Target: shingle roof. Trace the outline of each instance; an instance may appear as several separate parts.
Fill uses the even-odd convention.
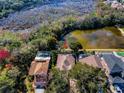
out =
[[[122,72],[124,70],[116,63],[111,70],[111,73],[109,74],[117,73],[118,72]]]
[[[49,64],[49,60],[41,62],[39,62],[33,61],[31,64],[30,70],[29,71],[29,75],[33,75],[43,73],[47,73],[48,71]]]
[[[113,54],[103,54],[103,57],[107,64],[111,74],[111,71],[114,69],[115,71],[119,71],[123,69],[124,70],[124,62],[119,58],[115,56]],[[117,65],[114,65],[117,64]],[[116,70],[116,69],[118,69]],[[114,66],[115,66],[115,67]],[[117,66],[117,67],[116,67]],[[114,68],[113,67],[114,67]]]
[[[84,64],[87,64],[94,67],[102,68],[102,65],[100,61],[102,60],[97,56],[96,55],[92,55],[84,58],[79,59],[80,62]]]
[[[61,70],[67,70],[68,68],[68,70],[72,68],[70,67],[74,64],[75,60],[72,54],[58,54],[57,61],[57,68],[59,68]]]
[[[119,77],[115,77],[113,80],[113,84],[117,84],[122,83],[124,84],[124,80],[123,79]]]
[[[103,54],[103,57],[106,62],[107,65],[110,72],[109,71],[110,75],[109,73],[109,79],[112,84],[118,84],[123,83],[124,85],[124,80],[120,77],[119,76],[113,77],[112,74],[119,72],[119,73],[124,71],[124,63],[121,59],[117,57],[112,54]]]

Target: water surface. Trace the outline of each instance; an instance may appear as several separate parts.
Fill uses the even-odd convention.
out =
[[[94,30],[78,30],[74,31],[68,35],[66,36],[68,37],[72,37],[76,39],[81,43],[84,48],[89,49],[121,49],[119,48],[123,49],[122,48],[124,49],[124,35],[123,37],[121,33],[117,28],[113,27],[106,27],[106,28]]]

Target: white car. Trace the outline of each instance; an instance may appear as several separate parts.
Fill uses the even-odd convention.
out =
[[[38,52],[35,58],[35,61],[43,61],[50,60],[50,56],[49,52]]]
[[[35,93],[45,93],[45,89],[35,89]]]

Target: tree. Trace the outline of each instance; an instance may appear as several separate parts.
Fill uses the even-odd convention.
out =
[[[6,49],[1,49],[0,52],[0,70],[4,68],[5,64],[9,62],[6,60],[9,56],[10,58],[10,54],[9,51],[5,50]]]
[[[80,49],[82,49],[82,46],[75,38],[71,37],[67,39],[67,41],[69,45],[69,46],[72,50],[76,52]]]
[[[73,88],[76,88],[76,90],[79,90],[79,93],[97,93],[99,90],[99,82],[101,82],[101,85],[104,90],[106,90],[106,88],[105,84],[106,78],[105,73],[100,70],[101,69],[95,68],[94,68],[85,64],[78,63],[69,71],[59,71],[58,69],[54,68],[50,71],[49,79],[50,79],[48,84],[48,88],[46,89],[46,93],[70,93],[70,82],[68,81],[73,80],[74,80],[76,85],[77,86]]]
[[[10,55],[10,53],[6,50],[2,49],[1,51],[0,49],[0,60],[8,58]]]
[[[56,38],[49,36],[51,37],[47,37],[47,42],[48,48],[49,50],[53,50],[57,48],[56,47],[57,42]]]
[[[45,0],[1,0],[0,3],[0,18],[7,16],[8,16],[8,14],[13,12],[18,11],[24,8],[24,7],[28,7],[32,5],[32,6],[39,3],[41,3]]]
[[[20,74],[19,68],[17,67],[12,67],[9,71],[8,69],[7,75],[8,77],[14,79],[12,80],[16,80],[16,79]]]
[[[78,58],[79,52],[78,54],[79,49],[82,49],[82,45],[74,38],[68,38],[69,47],[73,50],[73,54],[75,58],[75,65],[78,60]]]
[[[90,93],[94,93],[96,91],[93,89],[98,89],[97,85],[93,82],[89,82],[88,85],[88,86],[90,90],[89,89]]]
[[[79,88],[81,92],[81,93],[85,93],[83,92],[86,91],[86,93],[97,93],[98,91],[99,78],[100,78],[102,79],[101,84],[102,82],[102,87],[105,88],[105,84],[106,78],[105,73],[100,70],[101,69],[95,68],[94,68],[85,64],[77,63],[74,67],[74,68],[70,70],[69,75],[70,78],[78,80],[77,81],[77,83]]]
[[[50,68],[54,67],[56,64],[57,60],[57,56],[58,52],[54,50],[52,51],[51,52],[51,57],[50,64]]]
[[[54,67],[51,71],[52,77],[49,82],[48,87],[46,90],[46,93],[69,93],[69,86],[67,78],[64,77],[64,73],[55,68]]]
[[[37,48],[39,50],[46,50],[48,48],[47,41],[47,40],[39,38],[40,39],[35,39],[30,42],[30,44],[35,46],[35,48]]]
[[[18,77],[20,73],[17,67],[13,67],[12,69],[8,70],[9,69],[4,69],[0,74],[0,92],[3,93],[13,93],[17,92],[17,90],[15,86],[16,84],[17,77]]]

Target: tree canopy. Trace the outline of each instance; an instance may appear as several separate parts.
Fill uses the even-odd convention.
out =
[[[37,4],[43,1],[44,0],[0,0],[0,18],[7,16],[8,14],[16,11],[19,11],[24,8],[29,6]]]
[[[52,92],[53,93],[69,93],[70,89],[70,85],[69,81],[72,80],[76,80],[77,86],[78,91],[79,89],[79,93],[97,93],[99,90],[99,88],[102,88],[103,92],[104,93],[106,93],[106,87],[107,89],[105,82],[106,82],[106,78],[105,73],[101,70],[97,68],[94,68],[85,64],[78,63],[69,71],[59,71],[58,69],[54,68],[50,71],[51,76],[49,77],[53,77],[50,80],[49,85],[48,83],[48,88],[46,89],[46,93]]]

